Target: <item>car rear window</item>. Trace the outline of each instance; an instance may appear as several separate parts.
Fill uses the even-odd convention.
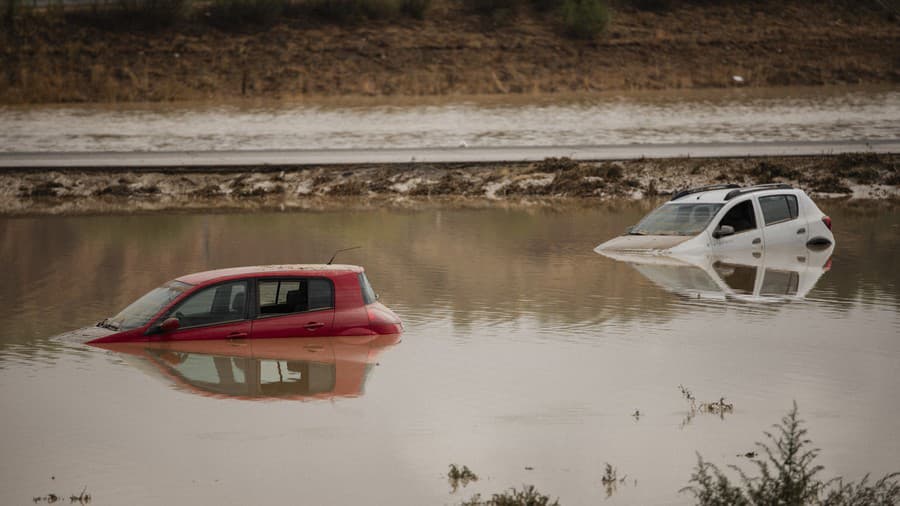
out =
[[[772,224],[793,219],[798,216],[798,205],[796,197],[792,195],[774,195],[759,198],[760,206],[762,210],[766,225]]]
[[[363,300],[366,305],[374,303],[377,299],[376,293],[374,291],[369,281],[364,273],[359,273],[359,282],[362,293]]]

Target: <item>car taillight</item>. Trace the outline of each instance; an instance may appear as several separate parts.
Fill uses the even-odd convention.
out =
[[[828,216],[824,216],[823,215],[822,220],[826,227],[830,230],[832,230],[832,221],[830,217]]]
[[[826,272],[830,271],[830,270],[832,267],[832,259],[830,256],[829,258],[823,267],[823,271]]]
[[[375,308],[369,307],[367,311],[370,324],[400,324],[400,320],[394,314]]]

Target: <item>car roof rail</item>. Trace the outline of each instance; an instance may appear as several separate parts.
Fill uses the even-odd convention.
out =
[[[732,184],[718,184],[710,185],[688,189],[680,191],[674,194],[670,201],[674,201],[687,195],[707,191],[736,188],[740,188],[740,185],[731,183]]]
[[[725,202],[738,196],[754,192],[778,189],[793,189],[793,186],[787,183],[769,183],[765,184],[760,184],[745,188],[738,188],[727,193],[724,198]]]

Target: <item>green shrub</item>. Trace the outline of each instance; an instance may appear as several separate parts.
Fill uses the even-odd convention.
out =
[[[609,21],[609,12],[603,0],[564,0],[561,7],[563,24],[567,33],[572,37],[584,39],[591,39],[604,31]]]
[[[213,0],[207,10],[211,23],[219,27],[235,28],[249,25],[262,26],[271,26],[279,20],[287,4],[287,0]]]
[[[841,506],[860,505],[900,505],[900,484],[896,481],[900,473],[889,474],[874,483],[870,484],[867,476],[857,483],[851,482],[845,485],[841,479],[822,482],[817,476],[824,468],[813,463],[819,454],[819,449],[808,449],[811,442],[806,436],[807,432],[798,416],[797,403],[775,428],[775,435],[765,432],[770,444],[757,443],[761,457],[751,459],[757,470],[758,477],[749,477],[742,469],[734,467],[740,478],[740,485],[735,485],[713,464],[706,462],[698,455],[698,464],[690,480],[691,485],[681,490],[692,493],[700,506],[734,505],[739,506],[758,506],[779,504],[800,506],[809,505]]]

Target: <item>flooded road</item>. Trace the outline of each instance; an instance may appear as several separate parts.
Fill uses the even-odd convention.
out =
[[[443,99],[362,99],[291,103],[243,103],[231,105],[181,104],[70,105],[38,107],[0,107],[0,152],[186,151],[453,148],[464,146],[485,148],[648,144],[739,143],[897,140],[900,136],[900,92],[894,89],[846,88],[743,89],[591,95],[587,96],[462,97]]]
[[[23,504],[49,492],[77,495],[85,486],[96,504],[457,504],[479,492],[486,495],[526,483],[566,504],[688,504],[691,498],[677,491],[686,485],[698,452],[716,464],[748,464],[740,457],[797,401],[828,476],[860,477],[898,471],[900,440],[895,437],[900,383],[900,275],[895,256],[900,244],[900,214],[896,207],[825,202],[819,205],[833,218],[837,247],[830,258],[807,252],[781,263],[771,279],[767,267],[713,266],[708,280],[620,262],[593,253],[593,247],[637,221],[651,204],[618,202],[599,207],[392,210],[387,211],[0,218],[0,277],[0,401],[4,412],[0,448],[0,504]],[[399,342],[309,342],[284,352],[262,345],[250,352],[217,348],[102,350],[50,337],[106,318],[151,288],[184,273],[236,265],[326,261],[337,248],[363,246],[338,260],[364,265],[380,298],[403,318],[407,328]],[[772,289],[769,297],[698,297],[685,285],[738,290],[740,278]],[[678,386],[689,387],[700,402],[725,398],[735,409],[724,416],[690,412]],[[450,463],[469,466],[481,479],[452,493],[446,475]],[[628,477],[608,500],[601,479],[607,461]]]

